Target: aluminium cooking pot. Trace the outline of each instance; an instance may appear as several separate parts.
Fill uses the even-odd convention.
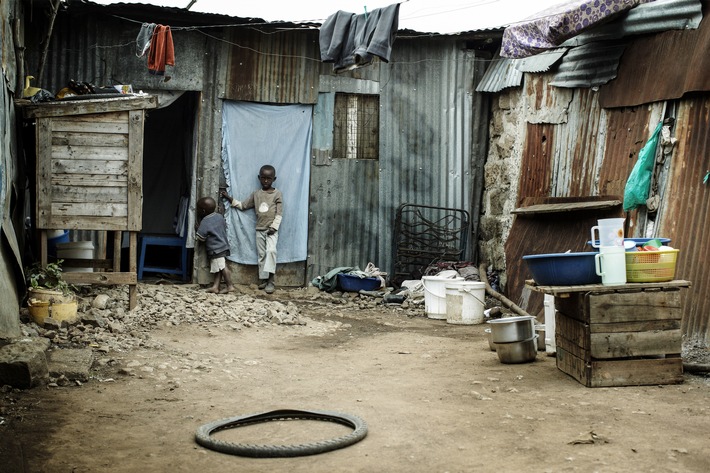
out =
[[[537,353],[537,345],[538,335],[535,335],[531,338],[526,340],[516,342],[496,344],[497,352],[500,362],[508,364],[523,363],[531,362],[535,360]]]
[[[534,336],[534,322],[535,318],[532,316],[515,316],[487,321],[491,329],[491,339],[493,343],[508,343],[521,341],[529,339]]]

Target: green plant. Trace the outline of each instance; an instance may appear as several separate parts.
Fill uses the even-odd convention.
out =
[[[57,263],[49,263],[43,267],[38,261],[27,268],[26,273],[27,284],[32,288],[42,288],[59,291],[66,295],[76,293],[76,288],[64,280],[62,274],[62,269],[61,264],[64,260],[57,260]]]

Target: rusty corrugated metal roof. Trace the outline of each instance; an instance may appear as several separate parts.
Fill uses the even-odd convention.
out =
[[[621,60],[617,78],[600,89],[600,103],[605,107],[632,106],[656,101],[681,98],[686,92],[710,91],[710,24],[710,20],[706,19],[697,30],[677,31],[669,31],[644,38],[638,38],[628,47]]]

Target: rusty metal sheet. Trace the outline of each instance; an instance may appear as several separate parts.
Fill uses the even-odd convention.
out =
[[[506,291],[507,297],[533,315],[539,316],[540,323],[545,319],[540,315],[543,310],[544,297],[542,293],[532,292],[524,288],[526,280],[533,278],[522,257],[528,255],[554,253],[562,253],[569,250],[573,252],[586,252],[594,250],[586,243],[590,238],[590,229],[601,218],[612,218],[622,216],[622,209],[621,205],[606,209],[568,211],[550,214],[540,214],[525,216],[516,216],[508,239],[505,244],[505,249],[507,280]],[[542,204],[597,201],[608,199],[604,196],[577,198],[555,198],[539,197],[522,199],[521,207]]]
[[[706,54],[710,47],[710,22],[705,19],[697,30],[671,31],[636,39],[626,50],[621,60],[617,78],[600,88],[600,103],[604,108],[638,105],[663,100],[678,99],[688,92],[699,91],[710,91],[710,55]]]
[[[683,305],[682,331],[686,338],[710,342],[710,273],[708,269],[708,254],[710,254],[710,239],[707,234],[710,227],[710,182],[703,183],[704,178],[710,167],[710,96],[706,95],[685,100],[679,106],[674,134],[678,141],[672,157],[671,174],[664,193],[663,206],[660,212],[661,222],[658,234],[672,238],[671,246],[680,249],[676,269],[676,277],[691,281],[692,287],[687,291],[682,291]]]

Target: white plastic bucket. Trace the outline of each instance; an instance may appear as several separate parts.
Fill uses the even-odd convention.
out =
[[[428,318],[437,319],[447,319],[446,304],[446,291],[445,284],[454,281],[464,279],[459,276],[454,276],[456,277],[435,275],[436,276],[422,276],[422,284],[424,288],[425,302],[425,309]]]
[[[57,249],[57,259],[93,259],[93,255],[94,249],[93,242],[89,241],[76,241],[78,242],[59,243],[56,245]],[[69,272],[92,272],[94,268],[68,267],[64,267],[62,271]]]
[[[446,299],[446,317],[447,323],[470,325],[483,323],[484,319],[485,297],[485,283],[473,281],[459,280],[445,283]]]

